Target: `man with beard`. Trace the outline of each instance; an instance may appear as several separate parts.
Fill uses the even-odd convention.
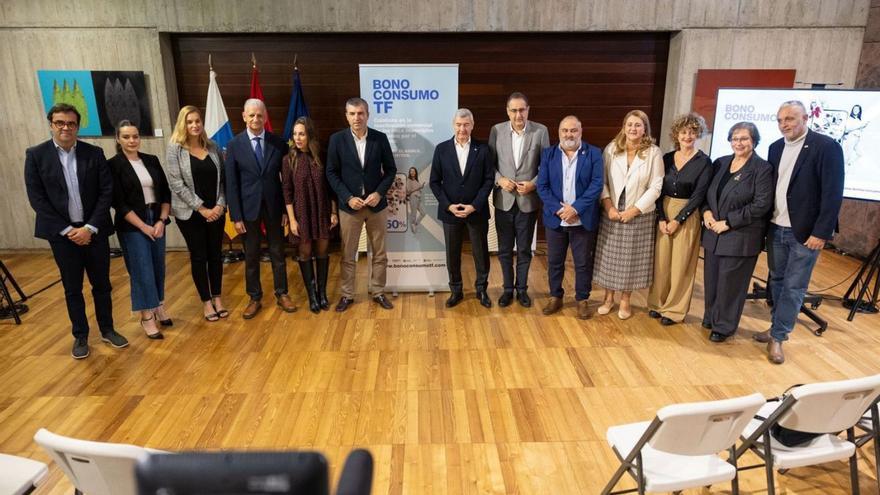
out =
[[[564,292],[562,285],[565,268],[566,254],[570,245],[575,267],[575,298],[577,302],[577,317],[585,320],[591,316],[588,303],[592,282],[593,262],[600,211],[599,199],[603,188],[603,166],[602,151],[582,140],[582,124],[576,116],[566,116],[559,124],[560,145],[546,148],[542,153],[537,182],[537,191],[543,203],[543,219],[547,246],[550,298],[542,313],[550,316],[562,309]]]

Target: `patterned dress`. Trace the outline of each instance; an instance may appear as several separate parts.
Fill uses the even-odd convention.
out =
[[[628,223],[616,222],[609,220],[606,213],[602,212],[598,234],[594,272],[594,281],[604,289],[630,291],[649,287],[652,283],[657,216],[652,199],[651,210],[641,214]],[[616,207],[622,212],[638,198],[627,198],[632,194],[638,194],[639,191],[627,191],[624,184],[608,184],[610,161],[622,160],[625,168],[626,154],[608,156],[606,152],[606,186],[613,190],[617,188],[622,188]],[[653,147],[648,153],[647,160],[637,157],[647,167],[646,174],[650,169],[650,163],[656,154],[656,159],[660,160],[658,150]],[[662,181],[662,160],[659,175]],[[655,197],[659,196],[659,181]],[[635,160],[632,166],[637,167]]]
[[[311,155],[296,150],[293,164],[289,155],[284,158],[282,168],[282,186],[285,204],[292,204],[298,227],[299,233],[298,237],[291,235],[291,240],[309,242],[318,239],[329,239],[331,230],[330,217],[332,211],[323,167],[318,167]]]

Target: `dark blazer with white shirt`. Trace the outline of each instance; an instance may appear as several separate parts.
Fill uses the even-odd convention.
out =
[[[786,195],[789,216],[794,237],[798,242],[803,243],[811,236],[830,241],[837,226],[839,213],[842,202],[844,183],[844,158],[841,146],[830,137],[808,130],[803,146],[796,160]],[[773,169],[774,185],[778,179],[778,170],[785,144],[782,138],[769,145],[768,160]]]
[[[30,204],[36,213],[35,236],[52,242],[63,240],[61,232],[71,225],[68,209],[68,190],[61,162],[54,141],[51,139],[27,150],[24,173],[27,194]],[[96,227],[99,236],[110,236],[113,232],[110,210],[112,201],[113,179],[102,149],[82,141],[76,141],[75,150],[79,191],[83,209],[83,223]]]
[[[769,221],[769,214],[773,209],[774,184],[772,168],[769,163],[753,153],[744,166],[730,178],[721,191],[720,198],[718,192],[722,176],[728,171],[734,155],[729,155],[718,158],[713,164],[714,174],[706,194],[706,201],[701,211],[711,211],[715,220],[725,220],[730,229],[719,235],[707,228],[703,228],[702,243],[704,248],[719,256],[736,256],[741,257],[756,256],[761,252]]]
[[[388,138],[384,133],[368,127],[367,131],[364,164],[361,165],[351,128],[346,128],[330,136],[326,166],[326,174],[329,184],[338,198],[338,208],[348,213],[354,213],[347,203],[354,196],[364,199],[373,192],[377,192],[381,199],[375,207],[370,207],[371,212],[379,212],[387,207],[386,195],[394,181],[397,170]]]
[[[263,152],[264,167],[261,167],[257,160],[247,129],[237,135],[228,143],[225,163],[226,199],[232,221],[256,221],[260,215],[261,207],[265,201],[270,218],[279,218],[285,213],[280,174],[282,160],[288,151],[288,146],[284,140],[268,131],[264,132],[264,139],[260,142]]]
[[[108,161],[113,178],[113,207],[115,211],[114,223],[117,231],[138,231],[136,227],[126,220],[125,216],[130,212],[135,212],[142,221],[146,222],[145,217],[146,204],[140,179],[125,154],[119,153]],[[158,158],[154,155],[138,152],[139,157],[152,179],[156,204],[171,203],[171,194],[166,177]]]
[[[437,144],[434,152],[430,180],[430,187],[438,202],[438,219],[449,224],[479,221],[487,221],[490,216],[488,198],[494,183],[495,171],[488,144],[471,139],[466,163],[463,175],[459,162],[454,138]],[[464,219],[455,216],[447,210],[451,204],[470,204],[477,210]]]

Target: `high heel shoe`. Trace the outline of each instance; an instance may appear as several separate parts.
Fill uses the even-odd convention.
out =
[[[623,305],[625,304],[621,303],[618,313],[618,319],[623,320],[629,319],[632,315],[632,309],[629,303],[626,304],[627,308],[625,310]]]
[[[173,326],[173,321],[171,318],[167,318],[163,320],[159,319],[158,312],[159,311],[154,311],[154,316],[160,325],[164,327],[169,327]],[[164,305],[160,304],[160,308]]]
[[[597,313],[600,315],[606,315],[610,313],[614,306],[614,301],[612,300],[610,301],[606,301],[601,305],[597,308]]]
[[[158,330],[154,333],[149,333],[145,327],[144,322],[150,321],[156,319],[155,315],[145,319],[143,318],[140,319],[140,324],[146,335],[148,339],[156,340],[160,340],[164,339],[164,335]]]
[[[214,308],[216,316],[220,318],[227,318],[230,314],[228,310],[224,309],[217,309],[217,306],[213,300],[218,299],[216,297],[212,299],[211,303],[213,308]]]

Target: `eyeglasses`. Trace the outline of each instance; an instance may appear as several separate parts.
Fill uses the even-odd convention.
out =
[[[736,137],[729,140],[732,142],[741,142],[743,143],[751,141],[751,137]]]
[[[78,127],[78,123],[75,121],[54,121],[53,120],[52,125],[59,129],[69,128],[71,129],[75,129]]]

